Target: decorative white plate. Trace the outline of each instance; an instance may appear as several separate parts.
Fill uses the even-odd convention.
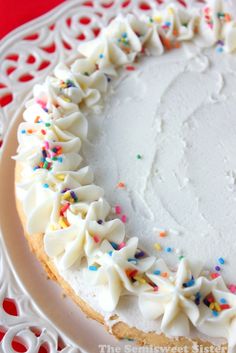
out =
[[[44,271],[38,262],[28,249],[28,245],[24,239],[21,226],[16,211],[14,193],[14,162],[10,159],[17,149],[16,129],[21,117],[24,104],[30,94],[32,87],[35,83],[43,80],[47,74],[51,72],[59,60],[72,61],[76,56],[76,49],[80,41],[91,39],[98,35],[101,28],[105,25],[117,14],[121,12],[148,13],[155,7],[163,5],[166,0],[141,0],[91,1],[71,0],[66,2],[47,14],[15,30],[0,43],[0,108],[0,145],[2,137],[4,141],[1,151],[0,180],[0,223],[1,227],[0,242],[0,332],[6,332],[0,344],[0,352],[7,353],[14,353],[12,342],[14,338],[19,338],[28,349],[28,353],[62,352],[73,353],[85,351],[91,353],[99,352],[99,345],[106,344],[123,346],[124,342],[119,342],[106,332],[102,326],[91,320],[86,319],[79,309],[70,299],[63,297],[62,292],[58,285],[47,279]],[[4,310],[7,297],[17,307],[17,315],[10,315]],[[185,7],[185,0],[175,0]],[[61,337],[64,343],[57,344]]]

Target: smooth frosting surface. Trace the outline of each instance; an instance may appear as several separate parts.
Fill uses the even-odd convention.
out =
[[[186,44],[185,48],[167,53],[161,57],[150,57],[142,59],[133,73],[125,72],[115,85],[114,90],[101,114],[90,119],[89,142],[83,145],[83,152],[86,159],[94,167],[96,183],[104,188],[106,197],[112,205],[120,205],[128,220],[126,226],[128,236],[138,236],[143,247],[153,254],[157,253],[153,245],[159,242],[164,249],[170,246],[173,250],[170,254],[163,251],[158,254],[174,267],[180,255],[186,255],[194,260],[200,258],[208,269],[213,271],[220,257],[227,259],[222,271],[228,283],[234,283],[236,266],[234,236],[236,229],[236,206],[234,173],[236,165],[234,156],[235,142],[235,124],[234,120],[236,85],[236,77],[233,73],[236,62],[236,58],[223,56],[214,49],[193,53],[192,47]],[[124,189],[116,187],[120,180],[126,184]],[[167,231],[167,235],[164,239],[158,235],[162,231]],[[200,245],[201,251],[200,255],[196,250]],[[137,154],[141,154],[141,159],[137,159]],[[97,130],[102,131],[98,136]]]

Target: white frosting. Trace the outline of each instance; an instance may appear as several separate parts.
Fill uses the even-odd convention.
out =
[[[189,320],[196,326],[200,315],[198,307],[192,300],[193,296],[200,292],[202,278],[198,278],[201,271],[199,271],[199,266],[197,266],[197,271],[195,274],[189,267],[185,259],[181,261],[178,270],[176,274],[171,272],[164,263],[162,259],[159,259],[155,264],[151,270],[153,271],[146,274],[158,287],[158,293],[148,292],[142,293],[139,298],[140,309],[144,316],[151,319],[157,319],[163,315],[161,326],[161,331],[169,336],[184,336],[189,337],[190,331]],[[191,286],[185,288],[183,285],[191,280],[192,282]],[[162,273],[168,274],[168,277],[161,277]]]
[[[77,60],[69,70],[63,63],[57,66],[53,77],[48,77],[44,84],[35,86],[33,100],[28,103],[24,116],[25,122],[20,124],[18,136],[19,144],[18,154],[15,158],[23,164],[22,180],[17,190],[27,217],[27,232],[32,233],[45,233],[44,245],[47,255],[54,259],[60,273],[77,293],[100,312],[118,313],[119,317],[130,324],[129,311],[122,311],[122,299],[131,296],[132,307],[137,311],[137,295],[141,313],[155,323],[155,330],[171,336],[192,336],[191,325],[206,336],[228,338],[231,353],[235,348],[235,297],[227,288],[221,278],[212,279],[193,261],[203,238],[204,246],[200,249],[208,267],[214,256],[228,262],[226,278],[232,280],[233,259],[232,242],[234,231],[234,141],[232,114],[234,106],[233,76],[231,72],[236,60],[226,58],[215,68],[215,53],[200,50],[199,45],[219,44],[221,51],[231,52],[236,46],[235,24],[222,0],[210,1],[201,15],[195,9],[186,11],[171,5],[149,19],[140,20],[130,15],[125,18],[119,17],[104,30],[99,38],[80,46],[79,51],[84,57]],[[109,83],[120,71],[122,66],[134,71],[133,61],[142,53],[161,55],[163,51],[179,47],[181,41],[187,41],[195,37],[197,43],[158,59],[152,59],[146,72],[144,60],[139,62],[145,68],[133,73],[131,79],[122,74],[119,84],[122,89],[111,101],[115,108],[114,116],[105,112],[105,118],[99,122],[98,116],[90,117],[90,129],[87,141],[88,125],[85,115],[92,111],[98,112]],[[112,203],[119,199],[129,218],[126,234],[139,236],[124,240],[126,215],[119,219],[112,216],[109,205],[103,198],[103,188],[95,186],[90,168],[86,167],[79,153],[95,168],[96,182],[104,187]],[[168,232],[168,237],[162,242],[167,252],[160,255],[175,269],[169,270],[163,259],[155,261],[153,245],[160,235],[152,233],[153,226]],[[78,273],[81,269],[87,282],[91,281],[91,291],[81,289]],[[177,261],[173,253],[187,255],[188,260]],[[123,189],[118,191],[114,184],[124,180]],[[91,292],[99,290],[98,300],[92,300]],[[222,182],[229,178],[230,183],[229,191]],[[134,326],[143,328],[137,319]],[[138,149],[142,155],[135,160]],[[80,152],[82,140],[84,148]],[[145,254],[139,248],[145,248]],[[155,248],[161,250],[157,243]],[[117,214],[121,211],[118,205]]]
[[[235,162],[233,155],[234,147],[234,117],[232,113],[235,109],[235,76],[230,73],[231,69],[226,56],[217,53],[213,50],[203,53],[188,61],[184,51],[173,52],[160,58],[144,58],[133,74],[125,74],[119,82],[102,115],[92,118],[89,136],[90,143],[85,143],[84,152],[85,157],[94,168],[97,183],[106,189],[106,196],[112,205],[120,204],[128,219],[126,226],[127,234],[138,236],[142,245],[149,253],[156,254],[153,244],[159,241],[164,248],[169,246],[173,248],[173,253],[158,253],[174,268],[176,264],[176,260],[179,255],[187,255],[193,260],[199,257],[195,250],[203,240],[201,251],[203,261],[209,270],[214,271],[218,258],[223,257],[227,260],[221,271],[229,284],[235,281],[234,269],[236,265],[232,245],[235,229],[233,212],[235,208],[234,178]],[[205,57],[210,61],[202,74],[198,73]],[[166,230],[168,234],[164,240],[159,237],[159,230]],[[123,190],[116,187],[119,181],[124,181],[127,187]],[[218,239],[222,239],[224,246],[220,248]],[[138,153],[142,155],[141,161],[136,158]],[[103,133],[96,137],[96,129]],[[132,92],[133,85],[139,88]],[[223,136],[219,145],[218,136]],[[222,120],[222,114],[228,117]],[[102,153],[103,159],[97,159]],[[217,187],[218,193],[213,192]]]

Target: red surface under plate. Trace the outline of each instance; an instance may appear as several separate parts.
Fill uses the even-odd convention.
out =
[[[6,0],[0,0],[0,38],[2,38],[11,31],[24,23],[36,18],[52,9],[56,6],[65,1],[66,0]]]

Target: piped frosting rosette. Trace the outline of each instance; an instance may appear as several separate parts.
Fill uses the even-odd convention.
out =
[[[153,288],[145,278],[145,273],[152,265],[155,259],[154,257],[140,257],[140,250],[138,250],[138,238],[133,237],[126,242],[119,243],[106,240],[104,240],[100,249],[100,256],[94,259],[88,270],[84,273],[89,282],[94,285],[100,285],[99,302],[101,306],[104,310],[109,312],[113,311],[116,307],[122,294],[132,294],[137,295],[141,292],[149,288]]]
[[[213,45],[216,43],[220,44],[226,52],[231,52],[235,50],[236,46],[236,23],[231,14],[230,9],[230,2],[221,0],[209,0],[207,6],[203,10],[199,27],[199,32],[202,38],[204,38],[206,45]]]
[[[140,309],[144,316],[150,319],[157,319],[162,317],[161,324],[161,331],[170,336],[189,336],[190,330],[190,322],[196,326],[200,315],[199,312],[198,304],[200,300],[200,291],[202,283],[202,279],[199,277],[201,270],[199,264],[194,266],[184,259],[180,263],[177,272],[172,272],[166,265],[162,259],[158,259],[153,267],[147,273],[147,277],[151,279],[156,285],[159,290],[155,292],[149,291],[141,294],[139,298],[139,303]]]
[[[200,318],[198,326],[198,330],[203,333],[207,334],[212,337],[223,337],[228,338],[229,352],[235,352],[236,342],[236,338],[235,334],[236,330],[236,295],[231,293],[225,285],[225,284],[221,276],[215,279],[215,280],[207,282],[202,289],[202,293],[203,299],[199,308],[200,312]]]
[[[47,232],[44,238],[45,252],[51,257],[60,257],[59,263],[62,268],[65,269],[73,265],[75,262],[80,263],[83,257],[87,257],[89,262],[90,262],[97,257],[104,239],[113,243],[121,243],[123,240],[125,235],[124,224],[118,219],[107,220],[110,210],[108,203],[102,199],[99,200],[91,203],[90,206],[87,202],[74,204],[66,210],[66,219],[70,225],[61,229]]]
[[[20,124],[18,132],[19,149],[15,158],[22,166],[22,181],[16,187],[27,217],[27,231],[31,234],[44,233],[44,246],[46,254],[64,271],[72,267],[86,266],[83,272],[86,279],[93,285],[99,288],[99,301],[102,309],[111,313],[119,303],[119,298],[123,295],[133,295],[138,296],[140,310],[146,318],[161,320],[161,331],[169,336],[189,336],[190,326],[194,325],[198,330],[209,336],[221,336],[229,339],[229,351],[233,353],[236,345],[234,334],[236,327],[236,298],[226,287],[222,278],[210,279],[201,272],[201,266],[184,259],[180,261],[177,271],[171,271],[163,261],[149,256],[139,247],[137,238],[125,239],[125,226],[120,220],[113,217],[110,206],[104,199],[104,190],[93,183],[93,174],[91,168],[84,165],[80,152],[82,141],[87,139],[88,123],[86,117],[91,109],[99,109],[104,95],[108,90],[110,76],[115,76],[124,65],[132,64],[141,53],[160,55],[166,50],[178,47],[181,41],[189,40],[196,35],[211,44],[221,40],[226,51],[230,52],[236,48],[235,23],[229,14],[226,4],[220,0],[211,1],[202,13],[169,5],[160,12],[153,13],[152,17],[136,18],[133,14],[126,17],[119,16],[107,27],[97,39],[80,45],[79,50],[80,56],[69,69],[65,64],[59,64],[56,68],[53,76],[48,77],[43,84],[35,86],[33,99],[27,103],[27,107],[24,113],[24,122]]]

